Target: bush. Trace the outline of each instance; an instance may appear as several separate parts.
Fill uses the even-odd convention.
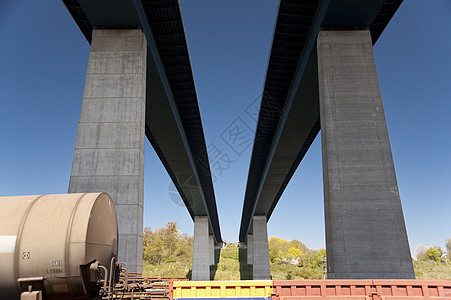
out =
[[[434,246],[436,247],[430,247],[426,252],[427,258],[430,260],[438,262],[441,262],[441,257],[443,253],[442,249],[440,247]]]
[[[269,251],[271,274],[273,279],[322,279],[323,277],[322,261],[326,254],[325,249],[317,250],[311,250],[302,243],[296,240],[289,241],[276,237],[271,237],[269,240]]]

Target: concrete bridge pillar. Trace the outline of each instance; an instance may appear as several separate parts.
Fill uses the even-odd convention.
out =
[[[270,273],[269,254],[268,242],[267,227],[266,216],[254,216],[252,222],[253,238],[252,236],[253,243],[252,247],[253,267],[253,280],[262,280],[271,279]]]
[[[210,267],[212,260],[212,255],[214,261],[214,241],[212,246],[211,241],[209,233],[209,222],[207,216],[195,216],[194,225],[194,240],[193,249],[192,272],[192,281],[206,281],[210,280]]]
[[[414,278],[414,274],[404,221],[381,95],[370,33],[368,30],[357,31],[321,31],[317,39],[320,107],[322,137],[327,259],[328,279],[399,278]]]
[[[107,192],[115,202],[118,219],[119,242],[118,257],[119,261],[126,261],[129,271],[142,273],[143,197],[145,103],[146,87],[146,57],[147,43],[142,30],[93,30],[92,42],[74,154],[68,193],[93,192]]]
[[[209,253],[210,259],[209,263],[210,265],[214,265],[215,263],[215,244],[214,237],[213,235],[209,235]]]
[[[253,250],[254,245],[253,236],[254,235],[250,234],[247,237],[247,263],[251,265],[253,265],[254,261]]]

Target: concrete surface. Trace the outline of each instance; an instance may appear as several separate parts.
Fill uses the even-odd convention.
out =
[[[215,246],[214,237],[213,235],[209,235],[209,265],[214,265],[215,263]]]
[[[271,279],[270,272],[269,255],[268,240],[267,229],[266,216],[254,216],[252,221],[253,231],[253,280],[264,280]]]
[[[251,265],[253,264],[254,256],[253,257],[254,251],[253,236],[252,234],[248,234],[247,239],[247,263]]]
[[[397,183],[373,51],[372,43],[369,31],[321,31],[317,40],[320,106],[322,137],[327,256],[328,279],[403,278],[414,278],[414,274]]]
[[[69,186],[69,193],[92,192],[107,192],[115,203],[118,219],[119,238],[118,255],[119,261],[125,261],[130,272],[142,272],[143,196],[145,116],[146,74],[147,42],[141,30],[94,30],[79,123]]]
[[[195,216],[194,225],[194,240],[193,249],[192,272],[192,281],[206,281],[210,280],[210,267],[211,257],[209,231],[209,222],[207,216]]]

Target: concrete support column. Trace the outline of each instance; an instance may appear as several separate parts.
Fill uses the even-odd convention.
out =
[[[414,278],[414,274],[404,221],[379,84],[370,33],[367,29],[362,31],[320,31],[317,41],[323,163],[328,279],[401,278]]]
[[[251,265],[253,264],[253,258],[254,260],[253,251],[253,245],[254,247],[253,240],[253,235],[251,234],[250,233],[247,237],[247,263]]]
[[[215,246],[214,237],[213,235],[209,235],[209,249],[210,261],[210,265],[214,265],[215,263]]]
[[[118,257],[119,261],[126,261],[129,271],[142,273],[143,197],[144,154],[146,75],[146,58],[147,42],[141,30],[94,30],[78,129],[69,185],[69,193],[90,192],[107,192],[115,203],[118,219],[119,242]]]
[[[269,254],[268,242],[267,227],[266,216],[254,216],[252,221],[253,225],[253,276],[253,280],[264,280],[271,279],[270,273]]]
[[[194,240],[193,249],[192,272],[192,281],[206,281],[210,280],[210,267],[211,257],[209,233],[209,222],[207,216],[195,216],[194,225]]]

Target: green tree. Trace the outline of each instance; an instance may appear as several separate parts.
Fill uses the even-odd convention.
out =
[[[426,252],[427,257],[430,261],[431,260],[439,262],[441,261],[441,257],[443,253],[442,249],[440,247],[434,246],[436,247],[430,247]]]
[[[145,271],[147,276],[178,277],[186,276],[188,269],[191,265],[192,249],[193,240],[191,236],[182,234],[175,222],[170,222],[163,227],[153,231],[148,227],[144,228],[143,243],[143,258],[146,266]]]
[[[268,240],[271,272],[273,279],[322,279],[322,260],[326,253],[325,249],[317,250],[311,250],[298,240],[289,241],[276,237],[272,237]],[[296,259],[299,264],[291,264],[291,259]]]
[[[446,246],[447,252],[449,252],[450,254],[451,250],[451,238],[447,238],[446,241]]]
[[[313,263],[317,266],[319,267],[322,266],[323,262],[323,258],[326,257],[326,249],[320,249],[315,253]]]
[[[273,263],[280,263],[285,259],[287,258],[287,253],[290,243],[290,242],[275,236],[271,237],[270,237],[268,241],[269,253],[270,262]]]

